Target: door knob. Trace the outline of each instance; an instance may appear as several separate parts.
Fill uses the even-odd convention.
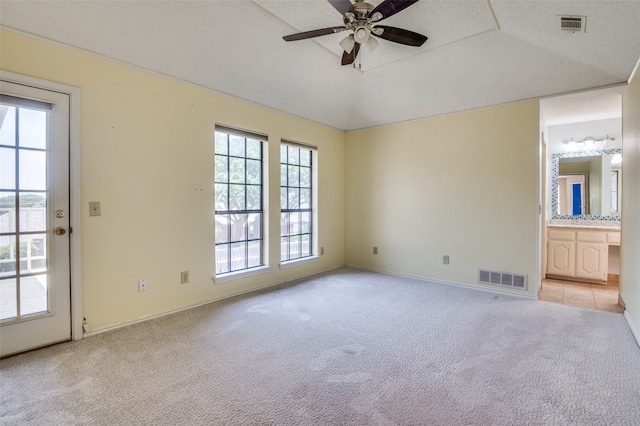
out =
[[[55,234],[58,235],[65,235],[66,233],[66,232],[65,228],[61,227],[56,227],[55,230]]]

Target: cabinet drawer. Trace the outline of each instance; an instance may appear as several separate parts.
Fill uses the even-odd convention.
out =
[[[565,241],[575,241],[575,231],[559,230],[549,229],[548,232],[548,240]]]
[[[609,232],[607,235],[607,240],[608,244],[613,245],[620,245],[620,233],[618,232]]]
[[[603,243],[607,243],[607,233],[602,232],[577,231],[577,241],[586,242]]]

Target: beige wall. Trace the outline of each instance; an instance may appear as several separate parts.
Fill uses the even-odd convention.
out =
[[[126,66],[75,50],[7,31],[1,31],[0,64],[3,70],[79,87],[81,91],[82,285],[84,314],[93,330],[98,330],[289,279],[341,266],[344,262],[344,132]],[[213,170],[213,135],[215,122],[268,134],[270,218],[268,232],[272,237],[269,245],[271,272],[239,280],[214,285],[211,278],[214,273]],[[319,146],[319,245],[325,247],[325,254],[316,263],[279,270],[279,141],[282,137]],[[102,217],[88,217],[88,201],[101,201]],[[139,278],[148,278],[149,291],[144,294],[136,291]],[[180,271],[190,270],[190,284],[180,285]]]
[[[640,261],[640,199],[640,76],[637,68],[635,74],[623,95],[623,158],[622,213],[621,238],[620,295],[626,305],[626,316],[640,344]]]
[[[354,266],[477,286],[478,268],[526,274],[529,280],[529,295],[535,295],[537,271],[537,252],[539,244],[538,175],[540,153],[538,131],[538,102],[526,102],[347,133],[346,214],[346,263]],[[442,265],[442,255],[450,255],[450,265]],[[379,255],[372,255],[372,246],[379,247]]]

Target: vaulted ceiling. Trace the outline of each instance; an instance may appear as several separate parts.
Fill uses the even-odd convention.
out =
[[[355,67],[339,65],[342,52],[339,44],[347,32],[287,43],[281,37],[297,32],[342,25],[342,15],[326,0],[104,1],[0,1],[0,22],[4,27],[32,34],[311,120],[347,131],[511,102],[610,86],[627,82],[640,56],[640,1],[574,1],[422,0],[380,23],[428,35],[428,40],[422,47],[411,47],[380,39],[380,46],[372,52],[361,52]],[[560,15],[586,16],[586,32],[573,33],[560,30]],[[383,0],[370,0],[375,7]]]

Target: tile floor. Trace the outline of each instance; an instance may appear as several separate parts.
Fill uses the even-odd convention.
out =
[[[618,305],[619,285],[617,281],[610,280],[605,285],[584,283],[552,279],[544,279],[539,294],[539,300],[592,309],[619,313],[623,313],[622,308]]]

